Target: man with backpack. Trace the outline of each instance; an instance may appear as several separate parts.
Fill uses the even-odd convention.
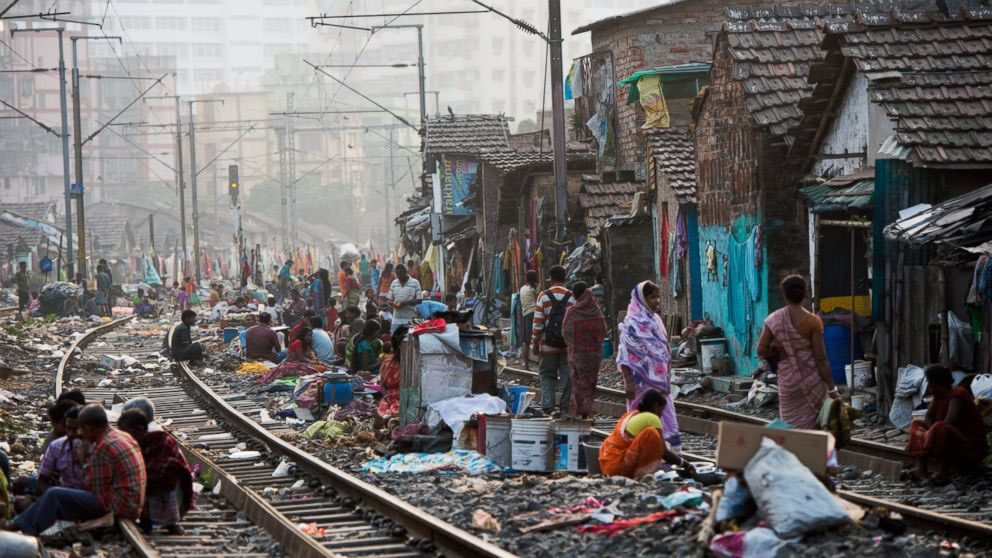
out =
[[[567,358],[567,347],[561,330],[566,310],[576,302],[572,294],[565,286],[566,270],[561,266],[555,265],[550,270],[551,287],[538,295],[534,314],[532,332],[533,353],[540,356],[539,372],[542,392],[541,408],[545,413],[550,414],[555,410],[555,396],[560,380],[562,387],[562,394],[559,404],[560,409],[567,410],[571,391]]]

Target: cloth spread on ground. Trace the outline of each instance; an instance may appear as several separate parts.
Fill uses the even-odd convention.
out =
[[[567,308],[562,326],[562,334],[567,344],[571,395],[569,413],[575,416],[586,416],[594,414],[594,397],[602,355],[602,344],[606,334],[606,324],[602,313],[591,291],[587,289],[572,307]]]
[[[648,307],[643,292],[646,282],[642,282],[633,289],[626,317],[620,330],[620,341],[616,362],[618,367],[627,366],[631,371],[636,389],[635,399],[626,401],[628,410],[634,410],[643,393],[650,389],[656,389],[666,396],[667,403],[663,412],[664,438],[676,453],[680,452],[681,444],[675,409],[671,394],[669,379],[670,349],[666,330],[660,317]]]
[[[270,368],[260,362],[250,361],[245,361],[234,371],[238,374],[246,375],[263,374],[269,372]]]
[[[258,378],[255,383],[258,384],[266,384],[271,383],[277,379],[289,376],[306,376],[318,373],[318,371],[307,364],[302,362],[287,361],[281,363],[273,369],[267,374]]]
[[[362,471],[380,474],[385,473],[400,473],[404,472],[415,473],[434,471],[450,471],[474,475],[498,473],[502,470],[495,462],[475,451],[465,450],[453,450],[446,453],[416,453],[398,454],[388,458],[380,458],[368,461],[361,466]]]
[[[425,421],[429,427],[434,428],[441,420],[450,427],[453,433],[453,439],[458,440],[461,431],[466,421],[476,414],[498,415],[506,412],[507,404],[503,399],[487,394],[475,394],[467,396],[450,398],[432,403],[428,406]]]
[[[657,512],[644,516],[615,521],[611,523],[603,525],[590,525],[578,527],[577,530],[581,532],[595,534],[604,534],[611,537],[618,535],[630,528],[645,524],[669,519],[680,514],[680,510],[667,510],[665,511]]]

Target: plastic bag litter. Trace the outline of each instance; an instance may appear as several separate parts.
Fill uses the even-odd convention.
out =
[[[229,458],[235,460],[243,460],[256,459],[261,457],[261,453],[257,451],[251,450],[244,450],[242,451],[237,451],[229,455]]]
[[[271,477],[282,477],[289,476],[293,463],[285,460],[282,460],[273,472]]]
[[[985,373],[977,375],[972,379],[971,390],[975,398],[980,397],[992,398],[992,374]]]
[[[744,477],[762,515],[778,535],[789,538],[831,526],[850,522],[851,518],[834,497],[794,455],[767,438],[763,438],[759,449],[744,468]]]
[[[724,487],[723,495],[719,501],[716,511],[715,518],[718,523],[729,519],[738,518],[745,518],[751,516],[756,509],[756,505],[746,485],[735,475],[727,478]]]
[[[757,527],[747,531],[727,532],[716,536],[711,540],[709,548],[716,557],[723,558],[776,558],[786,546],[788,542],[778,537],[773,530],[763,527]]]
[[[297,528],[304,534],[316,537],[322,537],[326,536],[326,529],[317,526],[316,522],[309,523],[298,523]]]
[[[699,506],[703,501],[703,493],[697,490],[687,487],[687,489],[674,492],[668,495],[662,499],[662,506],[666,509],[673,509],[679,507],[694,508]]]
[[[912,397],[918,393],[925,377],[923,368],[913,365],[909,365],[899,369],[897,383],[894,392],[894,397]]]

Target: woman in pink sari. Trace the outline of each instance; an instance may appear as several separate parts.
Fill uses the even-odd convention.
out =
[[[658,390],[666,399],[662,420],[664,439],[675,454],[681,455],[681,443],[675,408],[671,394],[669,378],[670,348],[666,329],[658,313],[661,299],[661,288],[651,281],[644,281],[633,289],[626,316],[620,327],[618,352],[616,361],[625,381],[628,411],[635,409],[644,393],[652,389]]]
[[[768,316],[757,348],[759,357],[778,362],[777,376],[780,407],[780,419],[795,428],[804,429],[815,429],[819,411],[826,396],[838,398],[839,394],[833,383],[825,348],[822,321],[814,314],[806,310],[802,305],[806,295],[807,284],[803,276],[793,275],[784,279],[781,284],[782,294],[787,305]]]

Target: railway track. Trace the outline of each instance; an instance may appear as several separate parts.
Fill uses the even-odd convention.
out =
[[[257,558],[272,555],[275,548],[292,557],[367,556],[398,558],[441,555],[510,558],[511,554],[332,466],[279,438],[290,431],[279,421],[265,421],[262,407],[219,382],[207,383],[188,364],[173,365],[158,355],[164,333],[162,324],[122,318],[87,331],[71,348],[99,348],[99,353],[72,358],[74,350],[68,351],[57,372],[55,391],[78,386],[89,400],[103,402],[107,408],[134,397],[148,397],[156,404],[156,421],[171,432],[192,465],[197,464],[211,483],[199,496],[198,507],[180,522],[187,534],[178,536],[156,531],[148,536],[132,523],[124,520],[120,527],[138,554],[146,558],[233,555]],[[136,360],[125,370],[108,374],[96,364],[98,356],[125,354]],[[281,461],[292,462],[288,476],[273,476]],[[299,524],[314,524],[302,530]]]
[[[18,307],[16,306],[10,306],[6,307],[0,307],[0,319],[4,318],[8,318],[16,315]]]
[[[868,508],[886,508],[900,513],[908,525],[925,530],[940,532],[957,537],[967,537],[979,541],[992,541],[992,502],[983,502],[977,506],[948,505],[933,493],[934,489],[911,487],[892,478],[889,473],[894,469],[898,473],[910,457],[902,449],[862,440],[851,443],[851,449],[838,452],[841,461],[860,469],[873,471],[890,480],[885,482],[863,480],[841,481],[841,487],[851,485],[851,489],[840,488],[836,493],[846,500]],[[767,424],[768,420],[706,405],[676,401],[679,424],[684,436],[685,454],[690,461],[712,463],[715,458],[717,419],[755,424]],[[596,407],[601,416],[616,418],[626,411],[624,391],[598,386],[596,392]],[[526,385],[536,386],[539,382],[538,373],[507,367],[502,372],[504,379],[513,378]],[[593,436],[603,440],[609,435],[615,420],[598,420],[592,431]],[[882,470],[872,469],[871,465],[882,466]],[[860,454],[866,448],[873,454]],[[852,462],[866,464],[870,466],[859,466]]]

